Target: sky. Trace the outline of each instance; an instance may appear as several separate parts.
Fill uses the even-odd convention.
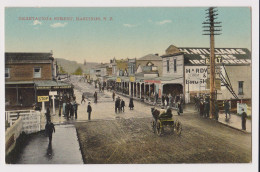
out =
[[[178,47],[202,47],[209,48],[210,44],[209,40],[209,36],[202,35],[202,24],[205,20],[206,12],[206,7],[201,8],[197,7],[169,8],[171,7],[157,8],[147,7],[131,8],[127,7],[107,8],[96,7],[90,8],[60,8],[56,7],[50,8],[5,8],[5,52],[50,52],[52,49],[54,58],[62,58],[83,63],[85,59],[88,62],[107,62],[114,57],[118,59],[127,58],[139,58],[148,54],[156,54],[163,55],[165,51],[170,45],[174,45]],[[251,51],[251,9],[247,7],[223,7],[218,9],[218,21],[222,21],[222,34],[215,37],[215,47],[224,48],[247,48]],[[98,18],[101,20],[88,21],[90,20],[77,20],[77,18],[90,17]],[[25,20],[27,17],[38,17],[37,20]],[[66,20],[58,20],[59,17],[70,17]]]

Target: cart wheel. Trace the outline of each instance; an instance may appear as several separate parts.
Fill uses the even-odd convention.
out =
[[[178,121],[176,121],[175,124],[174,128],[178,136],[179,135],[180,135],[182,131],[182,124]]]
[[[159,137],[162,133],[162,128],[160,122],[157,122],[156,125],[156,132],[158,136],[159,134]]]

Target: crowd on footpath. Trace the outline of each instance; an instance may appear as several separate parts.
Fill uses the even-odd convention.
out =
[[[210,108],[210,100],[209,96],[201,95],[203,96],[196,97],[198,96],[194,96],[194,99],[195,109],[197,109],[202,117],[209,118]],[[231,102],[227,100],[225,100],[224,99],[223,104],[225,115],[226,122],[227,121],[231,119],[230,108],[230,104]],[[241,119],[242,130],[246,130],[246,121],[247,115],[243,108],[242,110]],[[218,121],[219,117],[219,106],[217,102],[218,101],[215,101],[214,106],[215,111],[214,112],[214,119]]]

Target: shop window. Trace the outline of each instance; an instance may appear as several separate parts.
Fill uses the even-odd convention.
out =
[[[5,78],[10,78],[10,68],[5,68]]]
[[[167,72],[169,72],[169,60],[167,60]]]
[[[238,95],[243,95],[243,85],[244,81],[238,81]]]
[[[174,72],[177,72],[177,61],[178,60],[174,59]]]
[[[39,67],[34,67],[34,78],[41,78],[41,68]]]

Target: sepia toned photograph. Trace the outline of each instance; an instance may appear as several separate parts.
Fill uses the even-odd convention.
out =
[[[5,164],[157,164],[251,164],[253,160],[253,119],[258,120],[258,113],[253,113],[254,103],[253,98],[253,58],[260,58],[252,56],[252,7],[243,6],[159,7],[4,7],[4,9],[4,55],[2,62],[4,67],[5,133]]]

